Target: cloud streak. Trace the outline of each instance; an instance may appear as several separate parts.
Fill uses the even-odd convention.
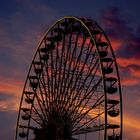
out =
[[[22,90],[24,85],[23,81],[21,81],[14,79],[2,77],[0,77],[0,111],[18,110],[19,106],[19,101],[20,97],[22,94]]]

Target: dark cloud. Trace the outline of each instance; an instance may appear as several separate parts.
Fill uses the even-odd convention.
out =
[[[12,12],[10,16],[7,17],[7,19],[0,17],[0,39],[1,37],[0,46],[0,67],[1,67],[0,71],[1,75],[9,77],[13,77],[14,76],[16,78],[26,74],[31,61],[40,40],[43,35],[50,25],[51,25],[51,21],[53,22],[57,15],[54,11],[53,9],[39,1],[38,0],[32,1],[25,0],[24,2],[20,0],[17,1],[17,6],[16,11]]]
[[[128,24],[124,18],[122,16],[120,10],[116,7],[112,7],[110,8],[109,8],[103,11],[102,14],[101,18],[102,22],[105,26],[108,33],[110,35],[113,37],[121,38],[124,39],[128,37],[123,35],[131,32],[128,32],[133,29],[129,29],[131,28],[127,26]],[[117,30],[114,30],[115,29]]]
[[[103,22],[105,30],[111,41],[112,46],[115,51],[117,59],[118,64],[120,69],[120,74],[122,78],[122,84],[126,86],[131,86],[138,85],[140,81],[139,76],[140,78],[140,37],[138,33],[138,32],[140,29],[135,26],[132,26],[132,23],[127,21],[131,21],[128,19],[124,18],[122,10],[119,10],[121,9],[114,7],[110,7],[112,8],[105,9],[102,13],[101,17],[101,21]],[[117,44],[117,48],[116,46]]]
[[[140,36],[134,36],[129,40],[128,41],[129,45],[127,49],[126,47],[127,50],[126,51],[128,50],[132,55],[130,56],[140,59]]]
[[[126,68],[133,68],[135,70],[140,70],[140,66],[133,64],[130,65]]]
[[[0,127],[0,138],[2,138],[6,140],[10,140],[14,139],[15,132],[16,120],[17,116],[17,112],[15,112],[7,111],[9,112],[5,111],[0,111],[0,121],[1,119],[0,124],[1,124]]]
[[[103,23],[104,24],[106,33],[108,34],[111,40],[115,39],[116,40],[119,42],[121,42],[121,46],[119,50],[118,51],[118,55],[120,55],[122,57],[129,58],[131,57],[140,58],[140,36],[138,34],[139,28],[135,28],[135,25],[133,28],[132,24],[129,19],[124,18],[124,16],[122,14],[121,10],[115,7],[111,7],[103,11],[101,16],[101,20]]]
[[[10,99],[10,100],[14,100],[12,99],[16,96],[13,94],[4,93],[0,92],[0,103],[2,101],[6,101]]]

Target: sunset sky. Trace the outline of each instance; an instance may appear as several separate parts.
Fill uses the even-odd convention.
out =
[[[115,52],[119,68],[122,86],[124,126],[123,135],[123,140],[140,140],[140,15],[140,0],[0,0],[0,140],[11,140],[14,138],[16,125],[17,113],[24,84],[29,67],[33,56],[36,50],[38,44],[41,38],[51,24],[61,17],[69,15],[70,16],[77,16],[88,17],[96,21],[105,31],[109,37],[112,45]]]

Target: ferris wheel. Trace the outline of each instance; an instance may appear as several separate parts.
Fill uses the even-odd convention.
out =
[[[41,41],[33,58],[25,83],[21,99],[17,123],[15,140],[91,140],[122,140],[122,101],[120,80],[116,61],[113,50],[108,38],[102,28],[94,21],[90,19],[78,17],[65,17],[56,21],[47,31]]]

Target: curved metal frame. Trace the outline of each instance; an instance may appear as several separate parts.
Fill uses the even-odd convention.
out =
[[[33,106],[35,98],[38,98],[37,100],[41,110],[42,111],[44,116],[48,115],[46,110],[45,115],[40,102],[36,90],[37,90],[36,85],[37,87],[36,82],[38,82],[41,76],[42,71],[39,71],[40,70],[44,68],[46,64],[45,60],[43,61],[41,60],[40,61],[41,63],[36,64],[37,65],[39,65],[38,71],[38,75],[37,75],[37,71],[34,73],[38,76],[31,75],[33,70],[35,71],[35,61],[37,57],[40,57],[39,60],[42,56],[40,50],[41,49],[43,49],[41,45],[45,43],[45,47],[46,49],[46,41],[49,34],[53,37],[53,32],[52,30],[58,25],[57,29],[63,21],[63,23],[67,24],[68,22],[71,23],[81,24],[79,29],[77,25],[75,30],[74,25],[71,26],[75,31],[80,30],[79,33],[83,32],[89,39],[90,37],[90,43],[96,48],[95,51],[99,61],[101,71],[100,75],[102,78],[102,82],[104,94],[104,124],[103,124],[97,128],[83,128],[86,130],[79,129],[79,130],[75,132],[75,134],[86,133],[93,131],[97,131],[104,130],[104,140],[108,139],[109,140],[121,140],[122,138],[122,102],[121,87],[119,74],[117,64],[113,50],[111,45],[107,36],[103,30],[97,23],[90,19],[74,17],[65,17],[61,19],[60,19],[48,29],[41,41],[34,56],[26,79],[20,104],[18,117],[17,122],[16,134],[15,139],[16,140],[18,139],[18,132],[20,128],[25,129],[27,129],[27,136],[26,136],[22,133],[24,138],[28,139],[29,131],[30,129],[34,129],[36,128],[30,126],[32,116],[33,110]],[[26,91],[29,87],[29,85],[32,86],[32,93],[33,95],[32,100],[28,101],[31,105],[30,111],[26,109],[28,108],[22,107],[24,103],[25,97],[29,97],[31,95],[27,95]],[[110,119],[109,121],[109,116],[111,116],[111,119],[114,118],[118,117],[119,124],[111,124]],[[25,119],[27,123],[26,122],[26,126],[22,125],[22,121],[20,122],[21,119]],[[120,129],[119,136],[115,134],[116,129]],[[57,38],[55,38],[57,43],[61,40],[60,36]],[[51,42],[51,47],[53,46],[52,41],[53,43],[52,38],[50,38]],[[41,93],[41,98],[44,102],[44,98],[42,94]],[[25,115],[23,117],[21,111],[24,111]],[[119,115],[116,109],[115,111],[116,106],[119,110]],[[71,35],[68,37],[72,37],[73,31],[71,31]],[[42,78],[43,81],[39,81],[45,83],[45,79]],[[40,120],[45,123],[48,120]],[[113,130],[113,134],[111,134],[110,129]],[[118,91],[114,89],[116,89],[116,86],[119,90]],[[91,109],[90,108],[87,112],[88,115],[88,113]],[[64,35],[64,39],[66,36],[68,35]],[[110,132],[111,136],[108,136]],[[47,71],[46,75],[47,73],[48,75],[48,69]],[[39,86],[40,90],[42,89]],[[40,122],[35,121],[38,123]],[[53,56],[50,57],[53,58]],[[42,118],[41,115],[40,118]],[[63,46],[64,48],[64,43]],[[46,51],[45,49],[43,50]]]

